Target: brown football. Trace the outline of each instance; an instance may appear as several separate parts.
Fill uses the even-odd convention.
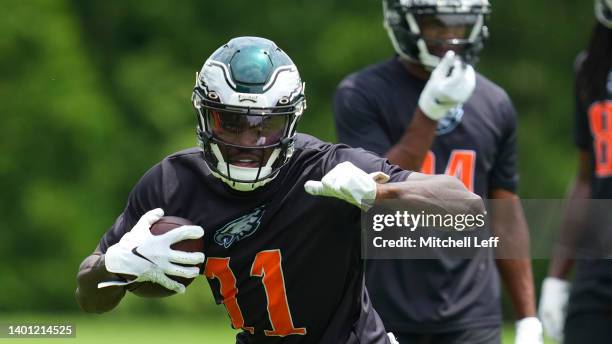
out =
[[[134,294],[143,297],[156,298],[174,295],[176,292],[165,288],[157,283],[147,282],[138,282],[128,285],[128,290]],[[187,225],[193,225],[193,223],[185,218],[170,216],[164,216],[152,225],[150,229],[151,233],[155,235],[161,235],[180,226]],[[190,239],[181,241],[171,245],[171,249],[189,252],[203,252],[204,248],[204,241],[201,237],[200,239]],[[190,279],[182,277],[167,275],[172,279],[184,285],[186,287],[195,279]],[[131,280],[135,276],[127,275],[123,275],[124,278]],[[201,265],[197,266],[201,269]]]

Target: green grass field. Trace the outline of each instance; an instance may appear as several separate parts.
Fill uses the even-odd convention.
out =
[[[179,343],[184,344],[191,343],[204,344],[233,343],[235,331],[230,328],[226,319],[217,316],[206,319],[205,317],[189,318],[182,316],[171,316],[163,317],[151,315],[144,316],[128,316],[124,314],[115,315],[111,312],[110,314],[98,315],[77,314],[63,315],[44,315],[38,314],[8,315],[0,315],[0,323],[5,324],[9,323],[38,322],[71,323],[76,326],[76,338],[60,339],[8,339],[0,338],[0,343],[64,343],[77,344],[139,343],[156,344]],[[513,325],[507,325],[504,329],[503,344],[513,344]],[[546,344],[554,344],[547,341]]]

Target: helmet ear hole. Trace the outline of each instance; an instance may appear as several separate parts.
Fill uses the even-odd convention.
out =
[[[209,91],[207,95],[209,99],[213,100],[214,101],[218,101],[219,99],[219,95],[214,91]]]
[[[285,106],[283,105],[288,105],[289,103],[289,98],[287,97],[281,97],[278,102],[278,105]]]

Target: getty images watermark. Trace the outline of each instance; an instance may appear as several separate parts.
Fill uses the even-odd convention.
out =
[[[374,213],[372,217],[372,222],[371,227],[374,232],[380,232],[386,230],[402,230],[415,232],[419,229],[442,229],[450,231],[459,231],[481,229],[485,227],[486,223],[486,214],[450,214],[428,213],[423,210],[416,214],[406,210],[396,210],[395,213]],[[454,237],[452,236],[440,237],[432,235],[410,237],[405,235],[398,238],[386,239],[381,235],[372,237],[372,245],[377,248],[415,248],[419,247],[430,248],[442,248],[497,247],[500,239],[498,236],[490,236],[489,238],[483,239],[473,235],[469,236]]]
[[[398,200],[374,202],[372,207],[362,215],[362,256],[367,259],[438,259],[442,257],[455,258],[474,258],[481,255],[487,255],[501,246],[504,240],[504,236],[493,233],[490,228],[490,216],[486,210],[481,213],[468,212],[464,213],[449,213],[445,209],[481,209],[477,200],[427,200],[418,204]]]
[[[482,213],[449,213],[444,209],[482,209],[478,205],[469,203],[481,200],[452,200],[424,199],[416,203],[398,200],[375,201],[367,212],[363,212],[361,220],[361,239],[362,257],[368,259],[417,259],[474,258],[485,255],[491,255],[498,259],[547,259],[559,253],[575,259],[612,259],[612,200],[582,200],[579,204],[573,203],[569,208],[566,201],[561,199],[484,200],[486,210]]]

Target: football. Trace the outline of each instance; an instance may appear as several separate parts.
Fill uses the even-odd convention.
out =
[[[134,294],[142,297],[155,298],[171,296],[177,292],[165,288],[157,283],[149,282],[137,282],[129,285],[128,290]],[[152,225],[150,230],[153,235],[161,235],[169,231],[184,225],[193,225],[193,223],[185,218],[170,216],[164,216]],[[190,239],[181,241],[171,245],[171,249],[189,252],[203,252],[204,248],[204,244],[203,237],[199,239]],[[186,278],[168,275],[172,279],[184,285],[186,287],[194,280]],[[135,278],[132,276],[122,276],[129,280]],[[201,268],[201,265],[197,267]]]

